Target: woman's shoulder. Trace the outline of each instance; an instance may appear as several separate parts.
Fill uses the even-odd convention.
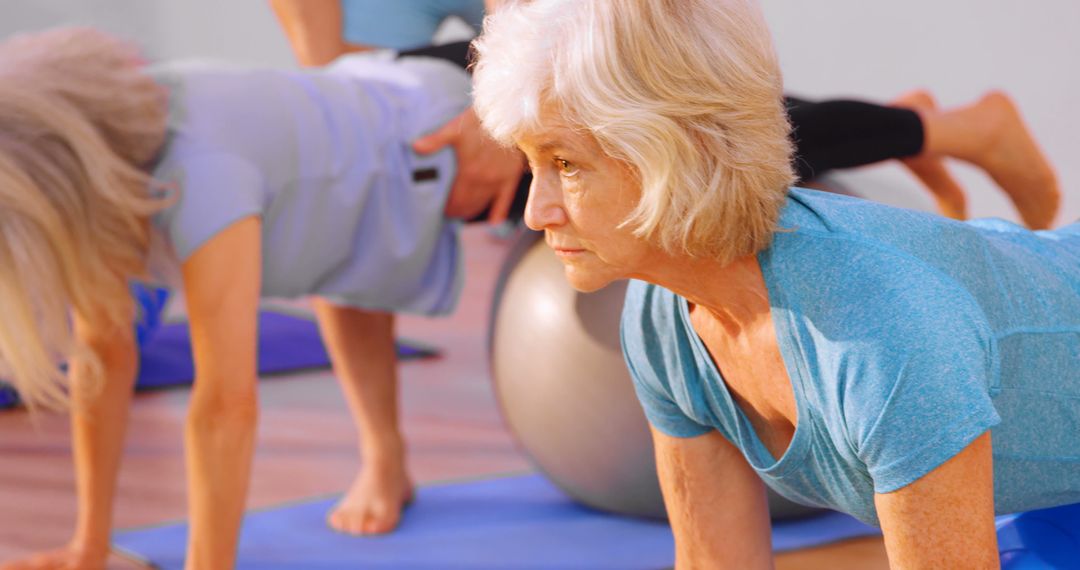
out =
[[[927,296],[970,297],[968,275],[990,270],[983,263],[980,253],[987,245],[986,237],[973,226],[931,214],[887,206],[852,197],[801,189],[792,189],[772,244],[759,254],[763,272],[771,285],[805,295],[841,298],[823,300],[833,302],[851,299],[880,300],[886,303],[922,302]]]

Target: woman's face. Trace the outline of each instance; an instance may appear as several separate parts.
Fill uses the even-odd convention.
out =
[[[629,166],[606,155],[590,135],[573,130],[558,120],[544,120],[544,128],[519,136],[516,142],[527,157],[533,176],[524,220],[531,229],[544,231],[547,243],[563,263],[568,282],[579,291],[594,291],[615,280],[636,276],[658,255],[656,250],[626,227],[619,227],[636,206],[640,197],[640,186]]]

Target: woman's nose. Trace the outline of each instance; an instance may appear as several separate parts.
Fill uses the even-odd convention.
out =
[[[534,230],[540,231],[553,227],[564,225],[567,221],[567,217],[561,201],[561,190],[557,184],[546,180],[540,175],[535,174],[530,186],[527,203],[525,208],[524,217],[527,226]]]

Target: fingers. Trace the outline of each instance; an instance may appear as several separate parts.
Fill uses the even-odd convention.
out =
[[[490,206],[489,222],[500,223],[506,219],[514,199],[517,185],[524,170],[522,155],[517,151],[503,147],[484,132],[474,111],[470,107],[433,133],[413,142],[414,151],[421,154],[430,154],[451,145],[456,150],[457,172],[444,209],[446,216],[452,218],[471,219]]]
[[[413,150],[419,154],[430,154],[438,151],[450,145],[456,145],[461,136],[463,123],[468,117],[466,116],[472,112],[470,108],[445,124],[433,133],[420,138],[413,142]]]

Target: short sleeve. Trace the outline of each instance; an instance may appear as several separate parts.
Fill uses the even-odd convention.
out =
[[[655,296],[660,288],[633,280],[628,288],[621,321],[620,339],[624,358],[634,384],[635,391],[647,419],[658,430],[672,437],[685,438],[698,436],[713,431],[712,427],[698,422],[686,414],[672,396],[671,387],[671,375],[675,372],[663,363],[671,362],[664,347],[675,341],[668,332],[673,332],[673,325],[655,305]]]
[[[177,202],[158,215],[157,222],[168,237],[179,261],[183,261],[211,238],[234,223],[246,217],[262,215],[266,196],[263,176],[254,166],[242,159],[219,153],[206,153],[185,157],[174,157],[171,165],[165,172],[156,172],[154,177],[169,185],[176,194]]]
[[[956,455],[1001,420],[991,399],[991,389],[996,381],[995,346],[989,327],[973,302],[958,295],[944,295],[926,300],[918,310],[892,322],[889,327],[889,342],[861,363],[862,377],[855,379],[848,395],[848,418],[860,456],[873,480],[875,493],[889,493],[911,484]]]
[[[342,29],[344,40],[353,43],[393,49],[406,49],[429,45],[442,20],[447,14],[441,14],[410,2],[388,2],[384,0],[343,0],[342,5]]]

